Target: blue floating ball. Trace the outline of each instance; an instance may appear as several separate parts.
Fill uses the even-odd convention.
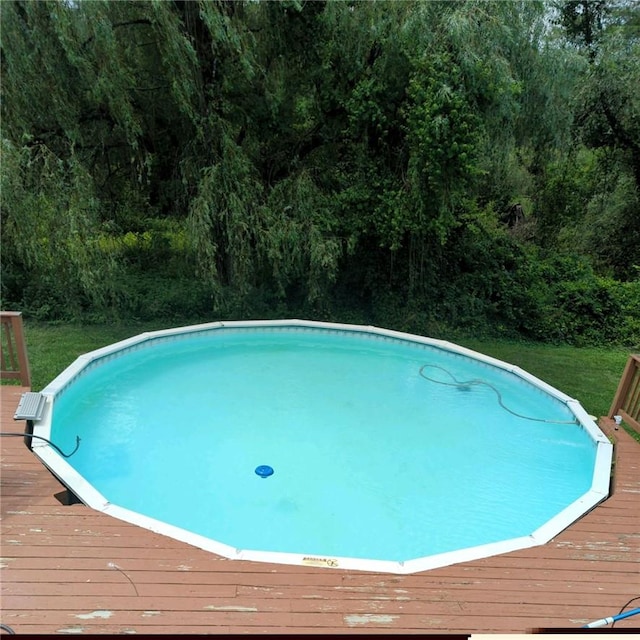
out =
[[[260,465],[255,469],[255,473],[261,477],[264,478],[271,476],[274,472],[273,468],[267,465]]]

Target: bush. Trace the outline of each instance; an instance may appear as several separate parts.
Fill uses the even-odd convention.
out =
[[[573,256],[564,256],[547,259],[538,265],[538,281],[531,291],[530,308],[534,311],[530,317],[523,317],[522,331],[535,339],[553,342],[561,342],[578,346],[612,344],[632,346],[640,344],[640,281],[622,282],[596,275],[587,260]]]

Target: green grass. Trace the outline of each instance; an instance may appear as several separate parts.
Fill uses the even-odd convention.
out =
[[[457,343],[474,350],[518,366],[580,402],[587,412],[598,417],[607,414],[629,353],[626,348],[583,348],[522,342],[470,339],[457,339]],[[25,322],[25,332],[32,375],[32,388],[37,391],[42,389],[81,354],[146,331],[170,327],[168,320],[142,323],[124,323],[109,325],[81,325],[63,324],[53,325]]]
[[[170,327],[166,321],[139,323],[124,323],[105,325],[43,324],[26,321],[24,327],[31,373],[33,391],[40,391],[79,356],[88,352],[147,331]]]
[[[518,366],[571,397],[579,401],[588,413],[600,417],[608,413],[630,352],[625,348],[606,348],[559,346],[533,343],[493,341],[468,339],[457,341],[462,345]]]

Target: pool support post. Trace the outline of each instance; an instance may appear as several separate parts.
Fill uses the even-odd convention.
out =
[[[14,420],[25,420],[26,422],[24,433],[24,445],[31,451],[33,451],[32,444],[33,438],[34,424],[42,419],[43,414],[46,403],[46,396],[40,393],[32,392],[26,392],[22,396],[14,415]],[[82,504],[82,502],[69,487],[61,483],[64,487],[64,491],[54,496],[64,505]],[[52,473],[56,479],[60,482],[59,478]]]

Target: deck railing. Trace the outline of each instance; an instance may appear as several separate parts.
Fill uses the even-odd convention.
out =
[[[640,432],[640,354],[632,354],[629,357],[608,415],[609,419],[619,416],[636,431]]]
[[[1,368],[0,377],[4,379],[20,380],[21,385],[25,387],[31,387],[31,378],[23,327],[23,322],[21,312],[9,311],[0,311],[1,328],[0,363]]]

